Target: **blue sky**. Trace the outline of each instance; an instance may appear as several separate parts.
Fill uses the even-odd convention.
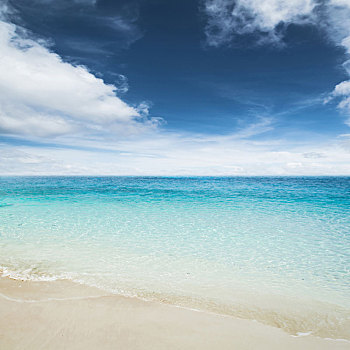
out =
[[[3,2],[0,8],[0,67],[0,174],[200,175],[325,175],[350,174],[350,84],[349,80],[350,24],[350,2],[346,0],[317,1],[311,0],[181,0],[174,2],[155,0],[123,1],[101,0],[18,0]]]

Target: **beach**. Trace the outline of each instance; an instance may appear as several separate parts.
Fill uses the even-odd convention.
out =
[[[101,348],[150,349],[233,349],[326,349],[349,348],[350,336],[349,262],[350,192],[350,178],[212,178],[80,177],[1,177],[0,182],[0,276],[1,349]]]
[[[111,349],[197,349],[292,349],[318,350],[329,349],[350,349],[349,341],[324,339],[312,336],[292,336],[277,328],[264,325],[258,322],[191,310],[155,302],[145,301],[140,299],[113,295],[98,289],[84,286],[67,281],[44,282],[18,281],[7,278],[0,278],[0,311],[2,316],[0,320],[0,349]]]

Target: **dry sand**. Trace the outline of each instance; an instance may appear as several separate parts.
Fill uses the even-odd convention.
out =
[[[311,336],[294,337],[277,328],[264,325],[254,321],[239,319],[179,308],[168,305],[108,294],[97,289],[79,285],[68,281],[42,282],[15,281],[7,278],[0,278],[0,349],[8,350],[15,349],[86,349],[121,349],[125,350],[144,349],[192,349],[238,349],[281,350],[296,349],[301,350],[350,349],[350,342],[323,339]]]

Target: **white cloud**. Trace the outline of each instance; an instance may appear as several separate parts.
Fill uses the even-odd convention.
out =
[[[40,136],[54,136],[80,132],[87,134],[103,130],[107,132],[132,133],[151,128],[156,125],[157,121],[148,120],[146,114],[140,114],[138,110],[121,100],[116,94],[127,91],[127,81],[124,76],[119,76],[123,84],[119,89],[115,86],[106,83],[89,72],[87,68],[82,66],[75,66],[62,60],[60,56],[50,51],[43,43],[29,38],[25,30],[5,21],[3,13],[9,9],[3,6],[0,10],[3,16],[0,22],[0,132],[17,135]]]
[[[336,85],[336,86],[332,94],[332,98],[341,97],[341,100],[338,105],[341,108],[349,111],[350,113],[350,80],[342,82],[340,84]],[[347,121],[350,127],[350,120]]]
[[[257,41],[280,43],[283,32],[283,28],[291,23],[308,23],[313,21],[313,11],[316,5],[315,1],[311,0],[205,0],[204,7],[208,20],[206,28],[206,33],[208,44],[214,46],[219,46],[231,42],[234,35],[253,34],[258,35]]]

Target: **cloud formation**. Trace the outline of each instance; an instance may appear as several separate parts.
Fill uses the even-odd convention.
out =
[[[118,86],[107,84],[93,74],[85,67],[69,63],[50,49],[46,42],[33,38],[33,34],[20,26],[9,22],[5,17],[8,10],[4,6],[0,10],[0,96],[0,133],[4,140],[0,145],[0,174],[15,175],[69,175],[73,174],[110,175],[311,175],[350,174],[349,136],[321,144],[310,143],[297,146],[287,140],[265,137],[275,126],[273,117],[257,117],[254,121],[227,135],[211,135],[156,129],[160,122],[157,118],[149,118],[150,103],[144,101],[137,106],[128,105],[120,96],[128,90],[127,77],[117,75]],[[257,4],[259,10],[247,12],[243,17],[251,27],[242,27],[241,32],[251,34],[259,31],[266,40],[281,42],[283,31],[280,27],[281,18],[285,18],[286,23],[307,23],[314,15],[314,7],[311,1],[307,7],[305,1],[294,8],[290,2],[280,11],[277,2],[272,1],[269,7],[264,7],[262,2],[246,1],[247,4]],[[348,82],[343,82],[334,90],[332,98],[342,98],[343,108],[347,106],[346,98],[350,94]],[[329,36],[333,41],[345,46],[347,37],[339,32],[328,29]],[[330,21],[324,26],[335,27]],[[300,16],[299,9],[304,15]]]
[[[236,35],[255,34],[257,42],[264,43],[280,43],[282,39],[285,28],[291,23],[302,24],[313,22],[313,11],[316,5],[315,1],[311,0],[206,0],[204,3],[204,10],[207,16],[207,23],[205,31],[208,44],[212,46],[218,46],[230,43]]]
[[[27,30],[5,21],[6,9],[4,5],[0,10],[0,53],[0,133],[5,134],[45,137],[81,133],[95,134],[102,131],[132,133],[155,126],[158,121],[149,119],[138,111],[137,107],[130,106],[118,97],[117,93],[125,92],[127,88],[127,83],[124,76],[120,76],[121,84],[119,88],[113,85],[106,84],[103,80],[90,73],[86,67],[73,65],[63,61],[61,57],[49,50],[42,41],[31,39]]]
[[[343,64],[345,70],[350,76],[350,0],[344,0],[261,0],[204,0],[203,8],[207,18],[205,32],[208,45],[215,47],[231,44],[238,37],[244,35],[251,35],[257,44],[268,44],[279,45],[283,44],[284,34],[289,25],[312,25],[323,31],[334,44],[343,48],[346,58]],[[339,108],[350,113],[350,80],[338,83],[328,100],[340,98]]]
[[[330,0],[327,6],[327,20],[325,24],[329,37],[338,45],[344,48],[347,60],[342,64],[346,72],[350,77],[350,0]],[[348,114],[350,114],[350,80],[347,80],[340,83],[335,87],[329,99],[341,99],[337,106]],[[346,123],[350,126],[350,119],[348,119]]]
[[[254,128],[256,135],[265,131],[265,126],[248,126],[239,133],[224,136],[216,135],[174,133],[160,133],[111,143],[95,144],[100,149],[94,148],[94,142],[89,143],[91,149],[42,148],[25,145],[14,146],[3,145],[0,155],[0,167],[2,174],[13,175],[120,175],[161,175],[165,176],[180,175],[197,175],[228,176],[237,175],[242,176],[249,175],[350,175],[350,168],[349,137],[344,137],[319,144],[312,143],[293,146],[287,141],[282,139],[259,141],[245,138],[247,134],[251,134]]]
[[[350,175],[350,134],[332,140],[294,144],[293,140],[281,138],[262,137],[275,127],[274,120],[267,118],[259,118],[233,133],[223,135],[177,132],[162,132],[140,135],[119,140],[79,140],[60,140],[60,144],[47,144],[40,147],[36,144],[22,143],[18,140],[1,145],[0,162],[0,174],[11,175],[151,175],[171,176],[176,175],[246,176],[257,175]]]

